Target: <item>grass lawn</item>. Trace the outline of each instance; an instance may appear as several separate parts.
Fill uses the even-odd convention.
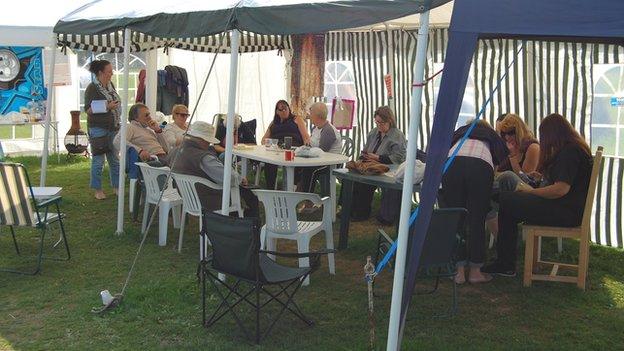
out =
[[[246,342],[232,318],[226,317],[209,329],[201,327],[200,290],[195,276],[198,250],[197,221],[193,218],[187,227],[183,251],[180,255],[173,249],[179,235],[170,223],[168,246],[157,246],[157,230],[153,224],[121,307],[101,316],[92,314],[90,310],[101,303],[99,292],[108,288],[113,294],[120,291],[140,240],[140,225],[126,218],[124,235],[116,236],[116,196],[110,195],[106,201],[95,201],[89,188],[89,161],[84,159],[63,160],[59,165],[53,156],[48,173],[48,184],[63,186],[63,211],[67,214],[66,225],[72,257],[70,262],[44,261],[41,273],[36,276],[24,276],[0,272],[0,350],[7,350],[246,350],[366,350],[368,338],[367,300],[362,268],[367,255],[374,255],[377,224],[373,221],[351,224],[350,249],[337,253],[337,275],[328,275],[326,261],[312,277],[310,286],[302,289],[296,298],[302,308],[317,324],[311,329],[289,316],[277,323],[271,335],[258,347]],[[414,296],[409,311],[403,346],[403,350],[430,349],[469,350],[476,349],[535,350],[568,349],[614,350],[624,348],[624,251],[592,245],[591,249],[588,290],[582,293],[572,284],[537,283],[531,288],[522,288],[521,278],[497,278],[489,284],[459,287],[459,314],[451,318],[437,318],[432,316],[442,312],[450,305],[450,282],[444,281],[438,294]],[[391,296],[392,274],[386,271],[377,280],[375,306],[379,349],[384,349]],[[0,237],[0,266],[23,266],[29,263],[15,256],[8,229],[3,227]],[[15,160],[27,164],[33,184],[39,183],[39,158],[20,158]],[[23,251],[35,252],[36,237],[33,232],[18,231]],[[575,256],[576,242],[564,242],[564,255]],[[214,293],[207,302],[213,308],[218,301]],[[320,247],[323,238],[319,234],[312,246]],[[58,237],[55,231],[46,244],[52,244]],[[546,250],[554,251],[554,243],[545,242]],[[337,245],[338,222],[334,232]]]

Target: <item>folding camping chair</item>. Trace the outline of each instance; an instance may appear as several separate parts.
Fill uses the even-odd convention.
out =
[[[62,219],[65,215],[60,212],[59,204],[62,196],[57,196],[38,202],[35,198],[26,168],[22,164],[8,163],[0,163],[0,225],[9,226],[17,255],[21,255],[15,235],[14,226],[35,228],[40,230],[36,268],[30,272],[8,269],[0,269],[2,271],[22,274],[35,275],[40,271],[42,258],[66,261],[70,259],[70,253]],[[57,222],[60,224],[61,237],[54,247],[62,241],[66,252],[66,257],[43,257],[43,250],[45,235],[50,225]]]
[[[202,218],[204,222],[201,235],[208,238],[200,241],[205,244],[209,239],[213,252],[202,260],[197,270],[202,284],[202,320],[205,327],[210,327],[225,315],[230,313],[247,338],[257,343],[267,336],[286,309],[310,327],[314,323],[304,315],[293,299],[305,279],[318,268],[321,254],[333,253],[333,250],[302,253],[286,253],[260,250],[260,225],[257,218],[236,218],[204,211]],[[255,332],[250,333],[235,309],[241,304],[251,306],[255,313]],[[310,266],[297,268],[280,265],[270,258],[268,254],[285,257],[300,258],[305,257],[310,259]],[[264,331],[261,331],[260,314],[261,310],[273,301],[282,306]],[[210,282],[221,302],[208,319],[206,319],[206,281]],[[236,281],[229,285],[225,279],[219,280],[216,272],[232,276]],[[250,285],[251,289],[243,289],[243,285]]]

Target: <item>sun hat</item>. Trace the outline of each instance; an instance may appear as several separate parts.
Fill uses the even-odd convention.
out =
[[[211,143],[216,144],[220,143],[219,139],[215,138],[215,129],[213,125],[206,122],[201,121],[197,121],[192,123],[188,130],[187,135],[199,138]]]

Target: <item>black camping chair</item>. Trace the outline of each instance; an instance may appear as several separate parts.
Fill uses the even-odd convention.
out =
[[[314,323],[304,315],[293,299],[305,279],[318,268],[321,254],[329,254],[330,250],[305,253],[284,253],[260,250],[260,224],[258,218],[235,218],[204,211],[202,218],[203,222],[202,236],[206,236],[212,246],[212,252],[200,261],[198,274],[202,284],[202,320],[205,327],[209,327],[229,312],[248,339],[258,343],[267,336],[283,313],[287,310],[311,327]],[[243,302],[252,307],[255,312],[255,331],[253,337],[235,310]],[[207,320],[206,316],[206,281],[210,282],[222,301]],[[310,257],[310,267],[294,268],[281,265],[272,260],[268,255],[297,258]],[[261,332],[260,319],[260,311],[273,301],[282,306],[265,330]],[[218,272],[235,278],[234,284],[228,284],[227,281],[218,279]],[[245,290],[244,285],[252,286]],[[204,246],[201,252],[206,252]],[[200,242],[207,243],[206,239]]]
[[[440,278],[453,277],[456,275],[456,251],[460,241],[464,236],[464,221],[467,214],[467,210],[463,208],[444,208],[442,209],[434,209],[427,234],[424,242],[419,263],[419,277],[424,278],[435,278],[434,286],[429,290],[415,292],[418,294],[431,294],[437,291],[439,286]],[[374,262],[376,266],[380,257],[383,257],[394,241],[380,228],[377,247],[377,251]],[[457,286],[453,279],[453,297],[450,315],[455,315],[457,311]],[[415,227],[413,225],[410,229],[409,242],[413,237]],[[394,258],[388,263],[388,267],[394,267]]]
[[[21,255],[15,235],[14,227],[28,227],[40,231],[38,246],[38,253],[36,257],[36,267],[31,271],[22,271],[2,268],[0,271],[23,274],[34,275],[40,271],[43,258],[60,261],[67,261],[71,257],[63,223],[64,214],[60,212],[61,195],[38,201],[35,197],[26,169],[22,164],[10,163],[0,163],[0,226],[9,226],[17,255]],[[58,221],[60,228],[60,238],[53,247],[57,246],[63,241],[65,252],[63,256],[53,257],[43,256],[44,240],[49,226]]]

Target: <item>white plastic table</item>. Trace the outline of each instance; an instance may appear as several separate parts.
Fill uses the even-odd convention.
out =
[[[311,167],[330,166],[330,195],[332,199],[333,210],[332,208],[333,219],[335,220],[336,198],[336,178],[332,170],[338,165],[343,164],[349,161],[348,157],[342,154],[324,153],[320,157],[312,158],[296,157],[291,161],[285,161],[285,150],[268,150],[264,145],[255,145],[251,146],[247,146],[243,149],[234,148],[233,154],[242,158],[241,169],[242,174],[247,174],[247,162],[249,159],[258,161],[283,167],[286,169],[285,182],[285,191],[295,191],[294,176],[294,169],[297,167]]]

